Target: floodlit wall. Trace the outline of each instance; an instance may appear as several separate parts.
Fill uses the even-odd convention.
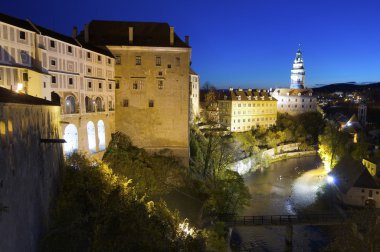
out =
[[[53,198],[57,190],[57,183],[63,159],[61,144],[54,143],[40,143],[40,138],[55,139],[60,138],[60,123],[59,106],[44,106],[0,103],[0,204],[8,208],[6,212],[0,212],[0,251],[37,251],[39,240],[48,223],[48,211]]]
[[[352,187],[347,193],[342,195],[342,199],[344,204],[355,206],[365,206],[365,203],[367,199],[374,200],[376,203],[376,207],[380,209],[380,189],[372,189],[366,188]]]

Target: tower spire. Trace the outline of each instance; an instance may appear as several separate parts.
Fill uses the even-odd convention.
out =
[[[303,59],[301,49],[301,45],[300,42],[298,48],[291,72],[291,79],[290,88],[293,89],[304,89],[305,70],[304,69]]]

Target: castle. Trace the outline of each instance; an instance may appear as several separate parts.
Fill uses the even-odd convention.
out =
[[[298,49],[291,71],[291,75],[290,88],[276,88],[271,94],[277,101],[277,108],[278,112],[283,113],[287,113],[291,115],[296,115],[307,112],[313,112],[317,111],[317,98],[313,94],[313,90],[311,89],[305,88],[305,72],[303,59],[301,50]]]
[[[18,92],[60,103],[62,137],[66,140],[63,151],[67,154],[78,151],[101,158],[113,132],[120,131],[128,135],[135,145],[152,152],[167,149],[184,160],[184,164],[188,163],[189,151],[190,89],[189,79],[194,80],[194,73],[190,73],[191,49],[188,43],[188,35],[184,43],[174,32],[174,28],[165,23],[112,21],[91,21],[80,34],[74,26],[71,38],[33,23],[29,20],[23,20],[0,13],[0,86]],[[192,98],[191,106],[196,112],[197,100]]]

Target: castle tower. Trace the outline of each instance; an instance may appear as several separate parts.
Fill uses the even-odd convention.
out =
[[[362,125],[364,128],[366,125],[367,109],[367,105],[362,103],[363,104],[359,104],[358,111],[358,119],[359,121]]]
[[[296,57],[294,61],[292,70],[291,71],[291,81],[290,88],[293,89],[302,89],[306,88],[304,86],[305,73],[302,55],[300,48],[299,48],[296,54]]]

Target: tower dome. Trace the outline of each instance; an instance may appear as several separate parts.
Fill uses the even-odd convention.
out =
[[[302,55],[300,48],[298,48],[291,72],[291,79],[290,88],[293,89],[304,89],[305,87],[304,85],[305,73]]]

